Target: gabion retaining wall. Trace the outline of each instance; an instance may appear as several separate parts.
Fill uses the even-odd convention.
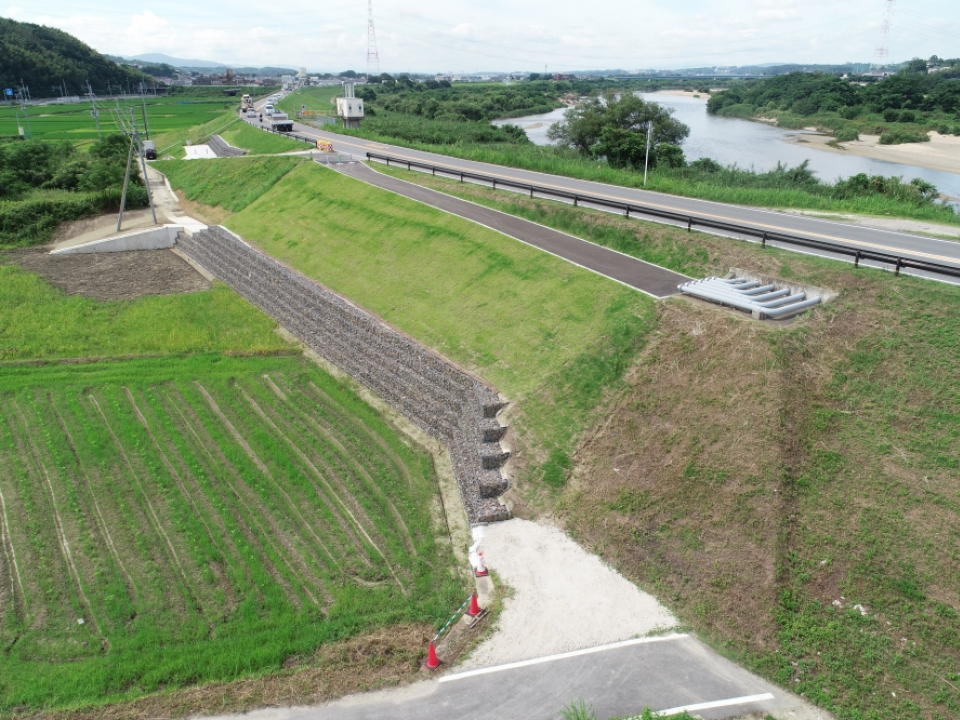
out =
[[[508,486],[499,469],[510,455],[498,445],[506,430],[495,418],[505,404],[493,390],[347,300],[257,250],[225,228],[217,226],[179,238],[178,248],[269,315],[318,353],[362,383],[428,433],[448,446],[470,524],[508,519],[510,512],[497,498]]]
[[[226,157],[236,157],[248,155],[249,150],[238,148],[229,144],[220,136],[215,134],[209,138],[208,143],[209,146],[216,156],[221,158]]]

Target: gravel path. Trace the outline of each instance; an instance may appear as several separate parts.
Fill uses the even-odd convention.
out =
[[[668,610],[595,556],[587,552],[558,529],[519,518],[486,526],[481,547],[487,565],[498,573],[503,582],[514,589],[513,596],[505,600],[497,632],[471,655],[463,665],[464,669],[496,665],[625,640],[675,626],[677,621]]]

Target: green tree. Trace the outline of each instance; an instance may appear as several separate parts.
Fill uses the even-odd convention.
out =
[[[652,122],[651,147],[651,165],[655,165],[660,145],[679,146],[689,134],[689,127],[672,117],[672,111],[652,102],[647,102],[633,94],[609,91],[603,95],[593,97],[566,111],[564,120],[554,125],[547,135],[561,146],[574,148],[582,154],[594,158],[605,157],[613,167],[642,167],[646,150],[648,122]],[[668,155],[676,162],[676,151],[669,151]]]

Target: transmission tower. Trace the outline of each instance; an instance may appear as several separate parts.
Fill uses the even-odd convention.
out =
[[[876,49],[874,59],[874,68],[878,70],[886,66],[889,60],[889,38],[895,6],[895,0],[885,0],[885,7],[883,19],[881,26],[881,37],[880,44]]]
[[[367,77],[368,81],[374,75],[379,75],[379,60],[376,41],[375,31],[372,8],[372,0],[368,0],[368,39],[367,62]]]

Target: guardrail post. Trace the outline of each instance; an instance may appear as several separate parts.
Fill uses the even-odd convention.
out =
[[[530,198],[532,199],[534,196],[534,190],[532,186],[530,188]]]
[[[460,174],[460,182],[463,183],[464,181],[464,175],[462,171]]]
[[[625,217],[629,219],[630,217],[630,208],[628,205],[625,209]]]
[[[494,189],[496,189],[496,180],[494,177],[492,187]]]
[[[411,169],[411,163],[409,162],[407,162],[408,170],[409,172]]]
[[[765,231],[762,236],[762,244],[761,242],[762,247],[765,247],[767,239],[767,234]]]
[[[691,232],[692,228],[693,220],[693,218],[688,218],[688,232]]]
[[[855,254],[855,258],[854,267],[857,268],[859,267],[859,261],[861,253],[858,249]]]
[[[898,276],[900,271],[902,260],[902,258],[897,258],[897,261],[895,267],[895,276]]]
[[[436,168],[434,165],[431,169],[432,171],[432,175],[435,176],[436,172]]]
[[[573,203],[574,207],[578,207],[578,197],[575,195],[574,194]]]
[[[389,168],[390,163],[390,159],[389,157],[385,157],[386,164]]]

